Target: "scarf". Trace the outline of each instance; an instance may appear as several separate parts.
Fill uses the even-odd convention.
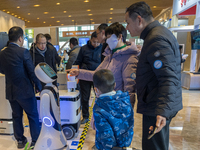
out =
[[[41,55],[44,57],[46,50],[47,52],[47,48],[46,46],[44,50],[40,50],[37,46],[37,44],[35,47],[36,49],[40,54]]]

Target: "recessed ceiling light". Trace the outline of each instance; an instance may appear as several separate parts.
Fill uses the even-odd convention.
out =
[[[10,14],[13,15],[14,15],[14,13]]]
[[[24,18],[21,19],[24,20]]]
[[[92,20],[94,19],[89,19]]]
[[[35,7],[37,7],[41,6],[37,4],[35,5],[33,6]]]
[[[110,14],[113,14],[111,11]]]
[[[89,0],[85,0],[84,2],[89,2]]]
[[[38,17],[37,19],[39,19]]]
[[[68,11],[63,11],[63,13],[66,13]]]
[[[51,18],[55,18],[53,15]]]
[[[158,6],[153,6],[153,8],[156,8]]]
[[[113,10],[113,8],[110,8],[110,10]]]
[[[26,19],[25,21],[27,21]]]
[[[26,26],[25,27],[26,29]]]
[[[10,13],[8,10],[7,13]]]
[[[61,24],[62,27],[64,24]]]
[[[57,21],[55,22],[59,22],[61,21]]]
[[[50,24],[49,26],[51,26]]]
[[[18,18],[20,19],[22,17],[19,16]]]
[[[87,11],[92,11],[89,9],[87,9]]]
[[[95,24],[95,22],[92,22],[92,24]]]
[[[29,20],[28,23],[30,22]]]
[[[17,15],[14,16],[17,17]]]
[[[108,18],[111,19],[112,19],[112,17]]]
[[[30,15],[30,13],[27,14]]]
[[[70,17],[71,17],[71,15],[67,16]]]
[[[60,3],[56,3],[56,5],[60,5]]]
[[[7,10],[2,10],[5,11]]]
[[[42,23],[47,23],[45,21]]]
[[[111,23],[111,21],[108,22]]]
[[[20,8],[20,6],[17,6],[17,8]]]
[[[88,16],[92,16],[94,14],[88,14]]]
[[[74,20],[71,21],[74,22]]]
[[[44,12],[44,14],[48,14],[50,12]]]

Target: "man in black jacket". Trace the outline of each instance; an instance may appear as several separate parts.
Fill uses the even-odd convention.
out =
[[[75,64],[78,65],[79,65],[80,69],[92,70],[93,71],[100,65],[101,61],[101,53],[102,45],[98,42],[96,32],[93,32],[91,36],[91,38],[87,43],[87,44],[82,47],[81,48],[76,61]],[[81,101],[82,109],[82,113],[83,119],[81,120],[81,124],[83,124],[87,122],[89,117],[89,101],[91,89],[91,87],[93,84],[93,82],[89,81],[79,80],[80,85]]]
[[[169,126],[171,119],[175,116],[178,111],[182,109],[182,99],[181,76],[181,59],[177,40],[170,31],[166,28],[160,25],[158,21],[154,21],[150,7],[144,2],[139,2],[130,6],[127,10],[125,16],[127,24],[127,28],[129,31],[132,37],[137,36],[144,40],[144,42],[138,64],[136,76],[138,104],[137,108],[137,112],[143,114],[143,125],[142,150],[168,150],[169,142]],[[147,139],[149,131],[153,130],[156,125],[157,128],[156,133],[151,139]]]
[[[33,64],[36,66],[41,62],[45,62],[56,72],[57,72],[56,63],[56,57],[57,53],[55,49],[52,45],[48,44],[47,43],[46,36],[45,38],[44,34],[40,33],[36,36],[36,44],[33,44],[30,50],[30,54],[31,54],[33,60]],[[57,81],[54,81],[53,84],[57,86]],[[46,86],[45,85],[45,83],[41,82],[42,83],[42,87]]]
[[[28,117],[30,126],[30,131],[32,139],[31,147],[34,145],[39,135],[40,130],[39,125],[39,120],[37,108],[37,100],[36,100],[32,82],[34,83],[38,92],[42,89],[40,82],[35,75],[34,68],[30,53],[27,49],[22,48],[24,40],[23,35],[23,30],[19,27],[14,26],[9,31],[9,39],[10,43],[5,49],[0,52],[0,73],[5,74],[6,82],[6,97],[9,101],[12,109],[12,113],[14,133],[15,138],[18,142],[18,148],[23,148],[27,142],[27,138],[23,135],[24,132],[22,120],[23,114],[23,110],[25,111]]]

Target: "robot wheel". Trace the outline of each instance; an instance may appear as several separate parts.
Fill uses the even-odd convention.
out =
[[[64,126],[62,126],[63,132],[64,134],[67,140],[68,140],[72,139],[75,135],[76,132],[73,126],[62,125]]]

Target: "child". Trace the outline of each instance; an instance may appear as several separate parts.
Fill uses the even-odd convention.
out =
[[[128,147],[131,143],[133,135],[133,128],[134,124],[133,111],[130,101],[130,97],[128,93],[128,92],[117,91],[116,93],[114,90],[115,84],[115,80],[113,74],[110,70],[105,69],[101,69],[101,70],[95,72],[95,73],[93,77],[94,88],[97,98],[96,102],[93,109],[93,113],[96,130],[96,135],[95,144],[97,149],[100,150],[110,150],[114,147]]]

